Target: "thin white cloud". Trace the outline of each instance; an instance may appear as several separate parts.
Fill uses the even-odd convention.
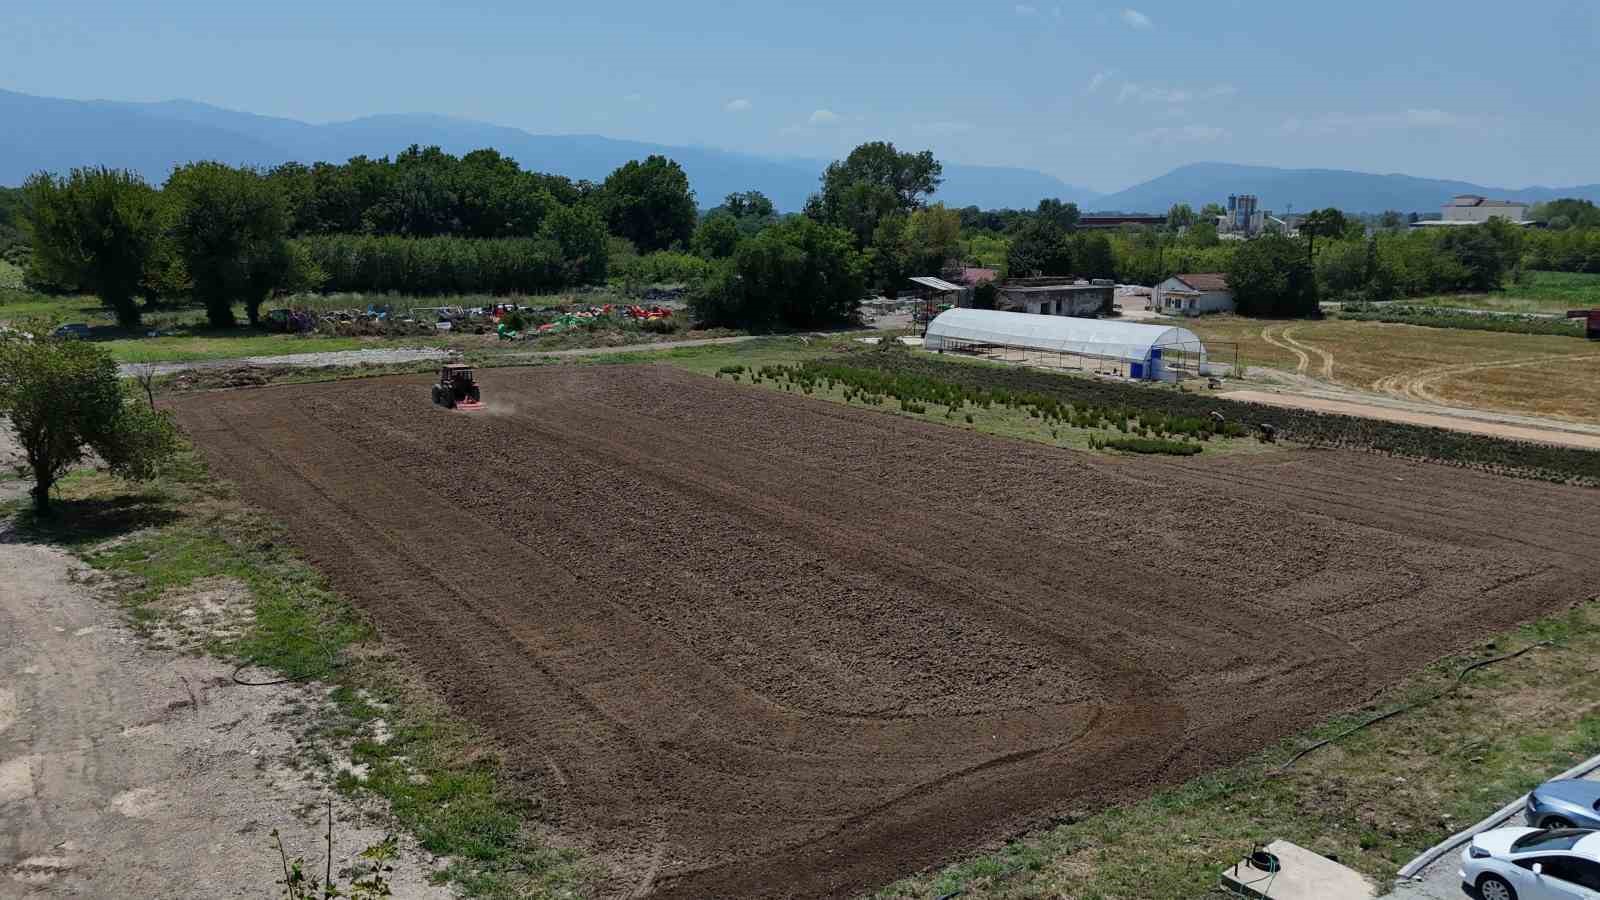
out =
[[[1186,143],[1212,143],[1229,137],[1229,132],[1221,127],[1197,124],[1179,126],[1163,127],[1148,130],[1135,135],[1135,143],[1161,143],[1165,144]]]
[[[1030,17],[1036,15],[1038,11],[1037,7],[1025,4],[1018,4],[1014,7],[1017,15],[1026,17]]]
[[[838,114],[828,109],[822,108],[814,111],[809,117],[808,122],[813,126],[834,124],[839,121],[840,117]]]
[[[1199,99],[1213,99],[1236,94],[1238,89],[1230,84],[1219,84],[1204,88],[1173,88],[1151,85],[1143,85],[1133,82],[1125,82],[1120,89],[1116,98],[1119,103],[1134,100],[1144,103],[1184,104]]]
[[[1106,70],[1094,74],[1091,78],[1086,89],[1086,93],[1092,94],[1097,92],[1113,74],[1113,70]]]
[[[1153,23],[1150,17],[1140,11],[1130,8],[1126,8],[1121,12],[1121,17],[1124,22],[1131,27],[1138,29],[1147,29],[1151,27]]]
[[[625,95],[623,99],[627,102],[632,103],[636,103],[640,102],[644,99],[642,94],[638,93],[632,93]]]
[[[749,111],[753,105],[749,99],[739,98],[728,101],[724,107],[725,111],[733,113]]]
[[[1380,131],[1419,129],[1434,129],[1489,128],[1493,123],[1486,119],[1458,114],[1434,108],[1415,108],[1400,111],[1354,114],[1335,112],[1309,117],[1291,117],[1275,130],[1282,135],[1317,137],[1345,134],[1368,134]]]

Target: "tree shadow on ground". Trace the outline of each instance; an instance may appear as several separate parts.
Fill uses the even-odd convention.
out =
[[[169,524],[180,516],[161,495],[150,493],[135,493],[110,498],[64,499],[53,501],[48,514],[40,515],[29,506],[18,509],[8,522],[0,521],[0,543],[28,542],[43,543],[70,548],[92,544],[137,531]]]

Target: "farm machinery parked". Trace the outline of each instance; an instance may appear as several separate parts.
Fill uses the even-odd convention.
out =
[[[1569,310],[1566,318],[1586,320],[1586,337],[1590,340],[1600,341],[1600,308],[1580,310]]]
[[[483,409],[479,386],[475,381],[472,368],[462,364],[446,364],[441,367],[439,382],[432,386],[432,396],[434,404],[450,409],[465,411],[474,411]]]

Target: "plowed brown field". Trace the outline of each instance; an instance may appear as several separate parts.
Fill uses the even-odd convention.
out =
[[[490,731],[528,794],[550,799],[562,830],[633,867],[606,890],[663,897],[834,896],[883,882],[1050,815],[1141,793],[1229,761],[1369,697],[1375,689],[1476,638],[1595,594],[1589,549],[1600,545],[1597,493],[1340,451],[1162,461],[1113,459],[1031,445],[653,367],[548,368],[483,372],[486,413],[453,413],[429,406],[426,377],[401,377],[190,396],[177,402],[179,417],[218,472],[283,520],[302,549],[401,644],[457,711]]]

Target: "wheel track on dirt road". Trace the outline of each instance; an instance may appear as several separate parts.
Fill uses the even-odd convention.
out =
[[[1334,357],[1332,353],[1309,343],[1295,338],[1291,333],[1301,326],[1295,324],[1284,328],[1279,336],[1284,342],[1292,347],[1309,354],[1313,354],[1320,359],[1320,374],[1322,379],[1331,383],[1334,379]],[[1303,374],[1309,368],[1309,356],[1303,356],[1300,370]]]
[[[1310,366],[1310,356],[1303,350],[1289,342],[1284,341],[1274,334],[1274,329],[1287,330],[1287,326],[1277,324],[1264,326],[1259,336],[1269,344],[1290,353],[1296,357],[1297,363],[1294,373],[1302,375],[1306,374]]]
[[[1483,362],[1461,363],[1432,366],[1417,370],[1398,372],[1379,378],[1369,386],[1372,391],[1418,402],[1438,404],[1443,402],[1432,387],[1447,378],[1476,372],[1520,368],[1548,363],[1597,358],[1600,354],[1590,353],[1578,353],[1527,357],[1519,357]]]

